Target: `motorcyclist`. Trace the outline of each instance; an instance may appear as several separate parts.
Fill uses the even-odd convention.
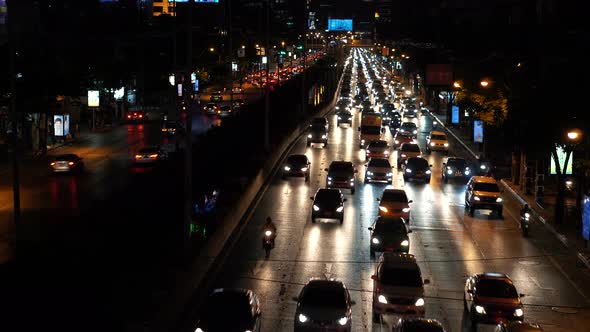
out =
[[[487,176],[491,176],[492,172],[492,170],[491,163],[481,154],[480,153],[477,157],[478,168],[478,172],[480,175]]]
[[[520,217],[523,218],[525,217],[526,213],[529,213],[530,216],[531,210],[528,204],[524,204],[524,205],[521,210],[520,213]]]
[[[272,221],[272,220],[269,215],[269,217],[267,217],[263,227],[264,234],[267,230],[270,230],[272,232],[271,239],[273,248],[274,247],[276,235],[276,226]],[[262,240],[263,242],[264,245],[264,236]]]

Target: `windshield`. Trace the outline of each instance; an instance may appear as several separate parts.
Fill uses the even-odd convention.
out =
[[[384,220],[386,221],[381,221],[375,224],[375,230],[379,232],[398,233],[406,233],[406,228],[402,221],[400,220]]]
[[[249,322],[252,318],[252,312],[247,298],[244,294],[236,293],[225,293],[221,292],[213,295],[208,299],[203,318],[211,322],[215,322],[227,320],[227,313],[232,312],[232,320],[242,322]]]
[[[420,168],[420,169],[429,168],[429,166],[428,161],[422,158],[412,158],[408,160],[408,162],[407,166],[409,167]]]
[[[407,197],[405,193],[401,191],[396,191],[392,192],[384,192],[382,197],[382,201],[389,201],[404,202],[408,202]]]
[[[420,152],[420,150],[418,144],[404,144],[401,149],[401,151],[408,152]]]
[[[333,287],[325,288],[314,287],[310,289],[306,289],[302,295],[301,300],[301,305],[304,306],[322,307],[339,308],[346,309],[346,298],[344,290],[341,288],[337,288]]]
[[[432,134],[431,139],[436,140],[447,140],[447,137],[444,135],[433,135]]]
[[[287,159],[287,163],[294,164],[306,164],[307,160],[306,156],[302,155],[292,155]]]
[[[515,287],[511,284],[503,280],[483,279],[477,285],[476,290],[476,294],[480,296],[487,297],[512,298],[517,298],[518,296]]]
[[[313,131],[326,131],[325,124],[321,124],[315,123],[311,125],[310,129]]]
[[[453,159],[447,161],[447,166],[459,168],[465,168],[466,164],[466,161],[461,159]]]
[[[379,271],[379,279],[381,283],[390,286],[420,287],[422,287],[422,281],[420,273],[418,269],[410,269],[387,267],[382,267]]]
[[[415,123],[410,122],[406,122],[402,124],[402,127],[406,129],[416,129],[417,127]]]
[[[369,162],[368,166],[371,167],[390,168],[392,167],[387,159],[371,159]]]
[[[321,201],[337,201],[339,200],[341,195],[339,191],[337,190],[319,190],[316,196],[316,200]]]
[[[374,135],[380,135],[381,133],[381,127],[377,126],[361,126],[361,131],[363,134]]]
[[[371,141],[369,145],[369,147],[387,147],[388,145],[386,141]]]
[[[496,183],[475,183],[474,185],[474,189],[475,191],[492,192],[498,192],[500,191],[499,188]]]

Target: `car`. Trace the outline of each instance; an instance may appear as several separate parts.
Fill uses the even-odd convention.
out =
[[[344,219],[344,207],[343,203],[347,200],[343,196],[342,192],[338,189],[319,188],[313,197],[310,197],[313,201],[311,219],[312,223],[315,223],[317,218],[336,219],[342,224]]]
[[[231,90],[231,92],[235,94],[239,94],[243,93],[244,89],[243,91],[243,88],[239,87],[233,87]]]
[[[329,122],[327,118],[325,117],[314,117],[311,121],[310,127],[316,125],[321,125],[325,126],[327,132],[328,129],[329,131]]]
[[[233,108],[237,110],[238,109],[244,106],[246,102],[245,99],[241,98],[238,98],[233,100]]]
[[[471,175],[471,170],[466,160],[462,158],[456,157],[448,157],[442,165],[442,180],[446,183],[448,183],[449,179],[456,179],[458,178],[462,180],[468,180]]]
[[[417,125],[413,122],[402,122],[401,127],[400,125],[399,132],[401,132],[403,134],[410,134],[415,138],[417,138],[418,128],[417,130]]]
[[[498,214],[500,218],[502,217],[503,205],[503,200],[501,196],[501,191],[495,179],[491,177],[483,176],[472,176],[467,184],[465,195],[465,206],[468,210],[469,215],[473,217],[476,209],[490,209]]]
[[[81,157],[75,154],[63,154],[54,156],[50,162],[50,166],[53,173],[65,173],[84,172],[84,164]]]
[[[217,115],[218,113],[219,117],[227,117],[232,115],[233,113],[233,109],[228,105],[223,105],[225,106],[221,106],[217,111]]]
[[[173,136],[181,133],[182,129],[182,127],[177,122],[173,121],[165,121],[162,126],[161,131],[165,136]]]
[[[415,143],[415,139],[414,139],[413,135],[406,133],[402,133],[399,131],[397,131],[394,136],[393,139],[393,148],[395,149],[399,149],[402,144],[407,143]]]
[[[418,113],[417,110],[414,105],[411,105],[415,107],[412,107],[406,108],[404,112],[404,117],[413,118],[417,117]]]
[[[328,130],[327,130],[325,125],[321,124],[313,124],[309,127],[309,131],[307,137],[306,145],[309,147],[313,143],[322,143],[324,147],[327,147],[328,143]]]
[[[364,181],[365,183],[376,182],[384,182],[389,184],[393,184],[393,176],[392,167],[388,159],[384,158],[371,158],[365,166],[366,166]]]
[[[424,285],[430,282],[422,279],[421,271],[413,254],[404,253],[384,252],[378,259],[376,273],[372,275],[373,285],[372,317],[374,322],[378,322],[381,314],[392,313],[402,315],[410,315],[416,317],[423,317],[425,313]]]
[[[289,176],[301,176],[305,177],[305,182],[309,181],[310,177],[310,166],[311,164],[309,160],[306,155],[302,154],[293,154],[288,157],[284,164],[282,174],[282,178],[284,179]]]
[[[504,321],[497,324],[493,332],[544,332],[540,325],[534,323],[517,321]]]
[[[381,198],[376,200],[380,202],[379,205],[379,216],[385,216],[400,217],[404,219],[409,226],[410,223],[410,214],[411,210],[409,204],[413,203],[413,201],[408,199],[405,190],[401,189],[385,189],[382,194]]]
[[[297,302],[294,320],[294,331],[345,331],[350,332],[352,324],[352,307],[355,303],[352,299],[343,281],[328,279],[311,278],[303,287],[298,297],[292,299]]]
[[[448,154],[449,152],[449,142],[446,133],[439,131],[432,131],[426,138],[426,152],[437,151],[442,151]]]
[[[203,105],[203,109],[207,115],[216,115],[219,109],[218,105],[215,103],[213,102],[209,102],[211,103],[207,103],[204,107]]]
[[[389,124],[390,130],[393,134],[394,130],[396,132],[398,132],[399,128],[400,127],[402,122],[401,117],[402,116],[396,116],[397,112],[394,111],[390,116]]]
[[[403,177],[405,182],[409,182],[411,180],[421,180],[425,183],[429,183],[431,179],[431,173],[432,175],[431,166],[425,158],[419,157],[411,157],[406,160],[404,170]]]
[[[368,228],[370,232],[370,253],[371,257],[375,257],[375,252],[385,252],[389,251],[409,253],[409,248],[410,240],[408,234],[412,232],[407,227],[406,221],[399,217],[378,217],[374,223]]]
[[[376,158],[388,158],[390,155],[390,147],[387,141],[383,140],[373,140],[366,146],[365,155],[365,159]]]
[[[471,323],[472,328],[476,328],[479,323],[495,324],[501,321],[524,321],[524,309],[520,298],[524,295],[518,293],[511,279],[505,273],[489,272],[474,274],[468,277],[465,283],[463,298],[464,309],[468,316]]]
[[[351,101],[347,98],[343,98],[338,101],[335,107],[336,112],[340,112],[342,111],[349,110],[351,105],[350,102]]]
[[[148,120],[146,115],[144,111],[140,110],[136,110],[132,111],[129,111],[126,116],[127,121],[130,122],[142,122]]]
[[[252,331],[259,332],[261,328],[262,314],[259,297],[251,290],[235,288],[219,288],[213,290],[200,311],[197,316],[197,321],[196,326],[192,329],[196,332],[221,331],[235,332]]]
[[[352,126],[352,121],[353,117],[351,113],[347,110],[343,110],[345,111],[341,111],[336,114],[337,120],[337,126],[339,126],[344,123],[350,125],[348,126]]]
[[[362,101],[366,100],[365,99],[362,95],[358,94],[353,98],[353,105],[356,107],[361,105]]]
[[[213,102],[219,102],[223,101],[223,97],[220,91],[216,91],[218,92],[213,92],[210,97],[210,101]]]
[[[135,164],[152,165],[167,159],[167,153],[162,150],[159,146],[149,146],[140,149],[135,155],[134,160]]]
[[[327,172],[326,187],[329,188],[333,188],[350,189],[352,195],[355,193],[355,173],[357,173],[351,161],[331,161],[329,168],[323,169]]]
[[[395,332],[446,332],[446,331],[441,323],[435,319],[424,318],[418,317],[403,317],[398,319],[398,320],[393,327],[392,331]]]
[[[397,165],[398,169],[400,168],[402,164],[404,164],[407,159],[414,157],[421,157],[422,154],[418,144],[416,143],[402,143],[399,149],[398,155],[397,158]]]

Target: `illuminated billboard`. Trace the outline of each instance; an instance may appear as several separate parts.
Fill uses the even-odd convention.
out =
[[[567,167],[564,167],[566,156],[567,155],[566,151],[562,148],[558,146],[557,145],[556,149],[559,165],[563,175],[563,171],[565,168],[565,174],[572,174],[573,157],[573,153],[570,157],[568,161]],[[552,155],[550,157],[550,174],[552,175],[556,175],[557,173],[557,167],[555,163],[555,161]]]
[[[351,19],[333,19],[329,18],[328,21],[328,31],[352,31],[353,29],[353,20]]]

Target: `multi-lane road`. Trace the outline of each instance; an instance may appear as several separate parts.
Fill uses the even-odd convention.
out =
[[[369,227],[379,213],[377,201],[386,185],[363,184],[365,159],[364,150],[359,149],[358,135],[359,113],[355,112],[352,128],[338,128],[334,114],[330,114],[329,148],[307,147],[302,136],[293,147],[291,153],[305,153],[311,161],[311,181],[307,183],[301,177],[282,180],[280,174],[275,175],[216,278],[215,287],[238,287],[250,289],[260,295],[263,312],[262,331],[288,331],[293,329],[296,302],[292,300],[310,277],[338,278],[347,285],[356,304],[353,308],[353,331],[390,331],[394,316],[384,316],[380,324],[371,321],[372,279],[376,265],[369,253]],[[440,320],[449,331],[468,331],[469,324],[463,313],[463,288],[466,277],[474,272],[493,271],[507,273],[514,281],[518,291],[524,294],[525,320],[539,323],[548,331],[588,331],[589,316],[590,275],[575,266],[575,261],[555,238],[536,224],[531,238],[523,238],[517,224],[519,206],[505,193],[504,219],[500,219],[483,211],[470,218],[464,211],[464,183],[442,183],[440,176],[444,155],[435,152],[425,156],[434,167],[431,184],[404,183],[401,172],[396,170],[393,188],[404,188],[414,202],[411,207],[412,228],[410,253],[415,254],[424,278],[431,280],[426,287],[426,316]],[[312,224],[310,220],[312,206],[310,197],[326,184],[326,167],[334,160],[352,161],[358,170],[356,194],[351,195],[347,190],[343,226],[336,221]],[[270,215],[278,227],[276,245],[267,260],[260,245],[263,220]],[[414,120],[420,128],[418,138],[421,149],[432,124],[429,118],[423,116]],[[481,325],[479,331],[493,331],[492,325]],[[392,137],[388,129],[385,137],[391,144]],[[397,157],[396,151],[390,158],[393,166]]]

